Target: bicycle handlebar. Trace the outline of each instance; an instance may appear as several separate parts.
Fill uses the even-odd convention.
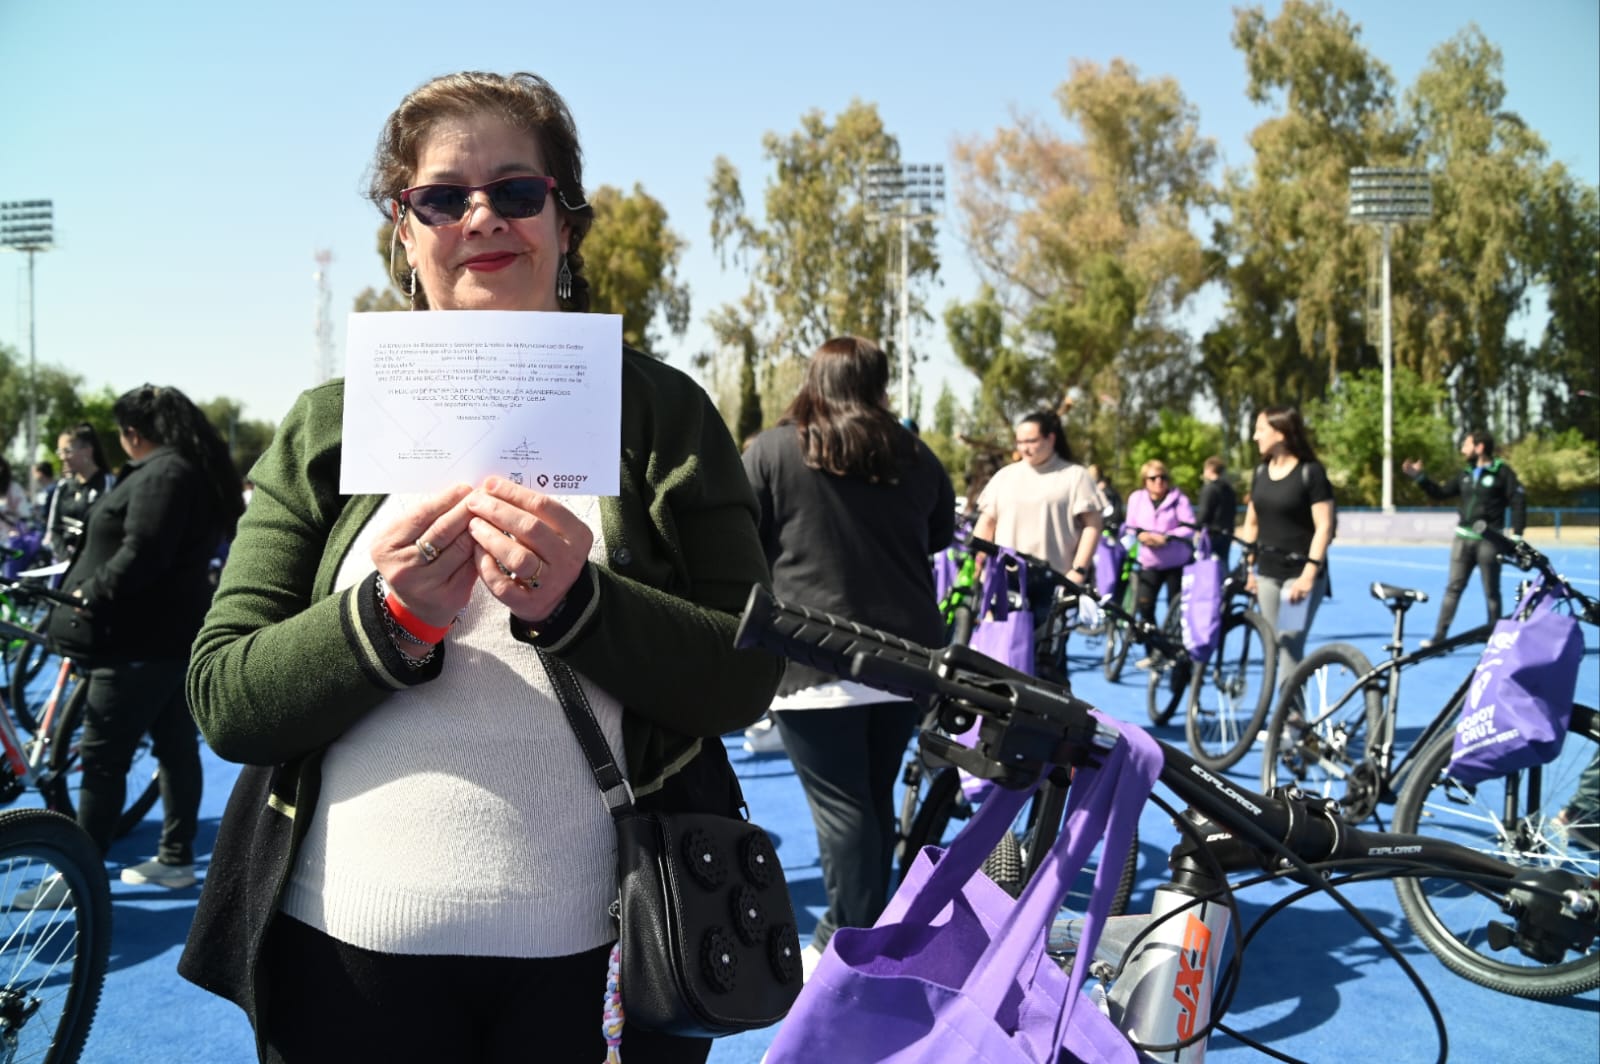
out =
[[[36,584],[27,584],[16,581],[0,581],[0,588],[7,592],[21,596],[32,596],[57,605],[62,605],[88,612],[82,599],[55,589]]]
[[[778,600],[759,586],[752,590],[734,641],[739,648],[760,647],[830,673],[914,699],[933,709],[975,712],[980,719],[977,744],[969,748],[937,734],[925,733],[923,743],[940,757],[980,777],[1013,787],[1028,785],[1051,766],[1081,764],[1107,748],[1114,737],[1090,712],[1094,707],[1053,684],[1036,679],[959,645],[933,650],[867,626]],[[1282,788],[1268,797],[1209,772],[1173,746],[1157,740],[1164,756],[1160,780],[1184,800],[1248,847],[1247,863],[1234,864],[1230,870],[1274,866],[1281,851],[1305,861],[1377,860],[1408,868],[1426,862],[1458,873],[1503,881],[1507,890],[1531,882],[1544,891],[1573,891],[1587,898],[1594,890],[1569,872],[1521,869],[1482,853],[1432,838],[1358,829],[1337,812],[1336,803]],[[1547,911],[1528,915],[1547,933],[1572,934],[1564,924],[1552,930]],[[1582,919],[1592,925],[1600,915],[1600,907],[1589,906]]]
[[[1600,602],[1581,591],[1555,570],[1549,558],[1525,539],[1514,539],[1488,526],[1487,522],[1481,519],[1473,524],[1473,531],[1493,546],[1498,553],[1522,570],[1539,572],[1547,584],[1552,585],[1565,597],[1570,598],[1580,605],[1582,619],[1588,623],[1600,625]]]

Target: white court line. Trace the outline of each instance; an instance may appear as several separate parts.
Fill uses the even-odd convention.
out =
[[[1408,569],[1441,574],[1447,574],[1448,565],[1375,558],[1364,552],[1384,549],[1377,546],[1363,546],[1351,545],[1351,549],[1360,549],[1364,554],[1352,556],[1342,556],[1335,546],[1332,558],[1338,565],[1363,565],[1374,567]],[[1568,581],[1575,585],[1600,586],[1600,578],[1563,574]],[[1507,564],[1502,567],[1503,575],[1519,573],[1516,567]]]

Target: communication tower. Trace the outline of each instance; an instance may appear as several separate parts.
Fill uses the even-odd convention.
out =
[[[332,251],[325,249],[318,249],[314,256],[318,268],[313,275],[316,286],[315,322],[316,354],[313,383],[320,384],[335,376],[331,315],[331,289],[329,284],[328,267],[333,258]]]

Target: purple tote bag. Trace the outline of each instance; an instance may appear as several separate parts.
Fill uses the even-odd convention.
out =
[[[1114,595],[1120,580],[1121,568],[1128,552],[1117,538],[1102,534],[1096,545],[1094,564],[1094,571],[1096,590],[1099,596],[1103,599]]]
[[[971,648],[1030,676],[1035,674],[1033,616],[1029,607],[1011,609],[1006,568],[1016,566],[1019,573],[1021,598],[1025,604],[1028,598],[1026,565],[1011,552],[1003,549],[986,567],[983,587],[977,606],[979,622],[975,627],[969,643]]]
[[[1181,586],[1181,614],[1184,645],[1193,661],[1201,663],[1207,661],[1215,650],[1220,636],[1222,613],[1222,590],[1225,577],[1223,560],[1212,551],[1208,534],[1201,532],[1196,557],[1183,570]]]
[[[1533,593],[1537,600],[1527,620],[1506,619],[1498,622],[1476,667],[1455,730],[1449,773],[1466,786],[1550,761],[1560,752],[1568,729],[1584,647],[1582,634],[1575,618],[1556,611],[1556,597],[1541,589]]]
[[[767,1054],[771,1064],[795,1062],[926,1064],[956,1060],[984,1064],[1041,1064],[1063,1060],[1108,1064],[1132,1064],[1137,1057],[1128,1041],[1081,991],[1088,964],[1076,964],[1068,976],[1044,952],[1048,929],[1072,880],[1103,836],[1103,854],[1126,854],[1140,810],[1160,769],[1161,753],[1156,743],[1133,725],[1117,724],[1123,734],[1100,768],[1079,768],[1070,787],[1065,826],[1035,877],[1016,900],[980,873],[981,863],[1023,807],[1031,792],[1003,790],[992,796],[947,851],[926,847],[875,927],[839,929]],[[1120,868],[1105,860],[1099,865],[1078,956],[1090,956],[1106,920]]]

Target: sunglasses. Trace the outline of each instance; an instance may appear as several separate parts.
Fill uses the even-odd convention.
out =
[[[1145,478],[1146,482],[1163,481],[1170,481],[1169,475],[1165,474],[1160,473],[1156,474],[1150,475]]]
[[[400,202],[408,208],[422,224],[432,227],[457,223],[468,213],[474,192],[484,191],[495,213],[508,220],[528,219],[540,214],[557,183],[552,176],[516,176],[502,179],[478,186],[451,184],[427,184],[402,190],[399,195]]]

